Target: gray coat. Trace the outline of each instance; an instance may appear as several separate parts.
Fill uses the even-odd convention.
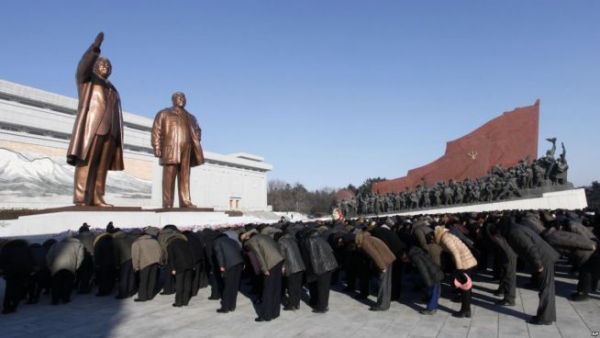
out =
[[[164,256],[163,251],[159,243],[155,238],[147,234],[142,236],[135,240],[132,246],[131,252],[133,269],[137,271],[142,269],[153,264],[159,264],[164,263]]]
[[[46,261],[50,270],[52,275],[56,274],[59,270],[67,270],[73,273],[75,273],[80,266],[84,258],[84,246],[78,239],[71,237],[66,237],[61,241],[52,246],[46,257]]]

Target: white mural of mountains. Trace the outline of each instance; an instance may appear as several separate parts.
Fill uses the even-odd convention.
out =
[[[22,154],[5,148],[0,148],[0,194],[5,200],[8,196],[19,197],[30,197],[71,196],[73,192],[74,176],[74,167],[67,164],[65,157],[50,157],[39,154],[29,153]],[[151,197],[152,182],[139,179],[122,171],[117,172],[109,172],[106,189],[107,194],[115,194],[122,198],[147,199]]]

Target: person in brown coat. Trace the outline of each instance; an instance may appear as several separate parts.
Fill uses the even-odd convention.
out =
[[[471,269],[477,266],[477,261],[466,245],[457,237],[449,232],[449,230],[442,226],[437,226],[434,231],[434,237],[435,243],[441,246],[446,251],[450,253],[455,264],[456,268],[456,277],[460,284],[464,284],[470,279]],[[470,306],[471,300],[471,288],[466,289],[460,289],[461,299],[461,310],[453,315],[459,318],[465,317],[470,318],[471,314]]]
[[[377,305],[370,308],[371,311],[384,311],[389,309],[391,301],[391,290],[392,263],[396,260],[395,256],[383,241],[370,235],[366,230],[356,235],[356,245],[368,255],[378,268],[380,285],[378,293]]]
[[[132,246],[132,263],[134,271],[139,272],[139,280],[138,297],[133,301],[140,302],[154,299],[155,294],[155,290],[160,264],[164,263],[164,255],[161,247],[156,238],[160,230],[154,227],[147,227],[144,231],[144,235],[136,239]]]

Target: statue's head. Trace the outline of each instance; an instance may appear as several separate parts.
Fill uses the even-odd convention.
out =
[[[99,57],[101,58],[98,58],[95,64],[95,73],[101,77],[105,79],[109,79],[108,78],[111,74],[112,70],[112,66],[110,62],[107,58]]]
[[[177,92],[172,95],[172,100],[173,106],[180,108],[184,108],[186,104],[186,98],[184,93],[180,92]]]

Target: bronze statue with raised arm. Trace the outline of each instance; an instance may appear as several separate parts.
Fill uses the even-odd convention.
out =
[[[194,116],[185,110],[186,100],[184,93],[177,92],[172,95],[172,107],[161,110],[156,116],[153,124],[151,141],[155,156],[161,159],[159,163],[163,166],[162,191],[163,208],[173,208],[173,198],[176,178],[178,182],[179,208],[195,208],[190,199],[190,177],[191,167],[197,166],[204,163],[204,157],[202,148],[200,144],[201,136],[201,130]]]
[[[75,166],[74,192],[73,201],[76,206],[95,206],[106,207],[111,206],[104,201],[105,187],[108,170],[124,170],[122,145],[123,141],[123,125],[120,98],[116,89],[108,79],[112,70],[112,65],[108,59],[100,57],[100,47],[104,38],[104,33],[100,32],[93,43],[84,54],[77,67],[76,76],[79,104],[72,135],[67,153],[67,163]]]

